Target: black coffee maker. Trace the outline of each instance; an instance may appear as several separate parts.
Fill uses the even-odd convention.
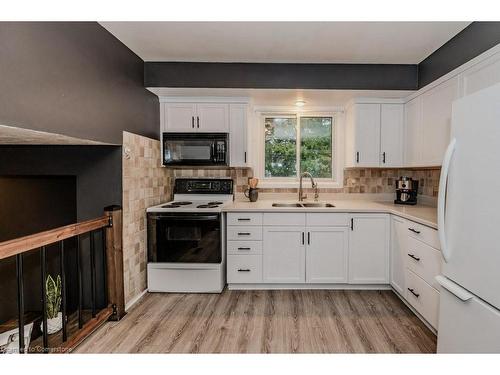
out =
[[[397,181],[396,186],[396,198],[394,202],[396,204],[417,205],[418,182],[409,177],[403,176]]]

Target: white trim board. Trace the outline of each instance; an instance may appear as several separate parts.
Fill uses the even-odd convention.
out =
[[[484,61],[500,52],[500,44],[497,45],[477,56],[444,75],[425,86],[408,96],[404,98],[404,103],[408,102],[421,95],[427,91],[460,74],[471,68],[476,65]]]
[[[227,103],[232,104],[236,103],[241,104],[246,104],[250,103],[250,98],[246,97],[229,97],[207,96],[196,96],[192,97],[184,96],[159,96],[159,102],[162,103]]]
[[[144,290],[129,301],[125,306],[125,311],[128,312],[147,292],[148,294],[148,289],[146,289]]]
[[[227,285],[229,290],[291,290],[295,289],[306,290],[392,290],[391,286],[387,284],[312,284],[308,283],[290,284],[277,284],[265,283],[247,284],[231,283]]]

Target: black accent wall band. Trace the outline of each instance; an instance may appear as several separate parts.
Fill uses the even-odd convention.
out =
[[[467,27],[425,59],[419,65],[419,77],[418,88],[423,87],[491,48],[500,43],[500,22],[473,22]]]
[[[235,88],[288,89],[343,89],[376,90],[415,90],[417,86],[417,65],[385,64],[300,64],[268,63],[237,63],[145,62],[144,83],[145,87]]]

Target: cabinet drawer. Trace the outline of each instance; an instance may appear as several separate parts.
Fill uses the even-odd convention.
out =
[[[227,254],[238,254],[247,255],[262,254],[262,241],[227,241]]]
[[[230,240],[258,241],[262,240],[262,227],[260,226],[250,227],[252,226],[227,226],[227,239]]]
[[[228,255],[227,264],[227,283],[258,283],[262,282],[262,255]]]
[[[423,279],[430,285],[439,290],[439,285],[434,278],[441,273],[441,252],[426,244],[410,236],[408,239],[406,263],[408,268]]]
[[[425,243],[439,250],[440,248],[440,244],[437,230],[425,226],[408,220],[408,233],[410,237],[416,238]]]
[[[436,330],[438,326],[439,304],[439,293],[421,278],[411,271],[412,270],[406,269],[406,284],[407,288],[406,293],[406,299]]]
[[[286,213],[280,212],[282,213],[264,213],[263,220],[264,225],[269,225],[288,226],[288,225],[305,226],[306,224],[305,213]]]
[[[349,226],[350,220],[350,215],[341,213],[307,213],[306,218],[307,226]]]
[[[231,225],[238,226],[236,225],[249,226],[247,225],[254,226],[258,226],[262,225],[262,213],[252,213],[239,212],[235,213],[227,213],[227,225]]]

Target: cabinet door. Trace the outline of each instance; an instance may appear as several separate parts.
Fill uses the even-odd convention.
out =
[[[196,105],[191,103],[167,103],[164,107],[165,112],[164,117],[166,122],[164,127],[165,131],[170,132],[187,132],[196,131],[195,124],[195,119]]]
[[[462,78],[463,96],[469,95],[475,92],[493,85],[500,82],[500,53],[497,53],[486,60],[473,66],[461,74]]]
[[[328,227],[307,227],[306,268],[306,281],[309,283],[347,283],[348,259],[347,253],[348,247],[348,228]]]
[[[229,132],[229,104],[211,103],[197,104],[196,129],[200,132]]]
[[[405,104],[405,133],[404,162],[405,166],[415,166],[419,165],[421,158],[421,107],[421,97],[418,97]]]
[[[407,224],[405,220],[398,217],[392,216],[391,221],[391,249],[390,258],[391,262],[390,267],[390,282],[394,289],[402,296],[406,296],[405,277],[405,272],[408,234],[407,236]]]
[[[355,104],[355,154],[356,166],[363,167],[378,167],[380,160],[380,116],[381,104]]]
[[[422,95],[422,148],[421,152],[422,156],[421,164],[427,166],[441,165],[444,153],[449,143],[451,121],[452,103],[458,96],[458,78],[454,77],[430,90]]]
[[[387,284],[389,281],[389,261],[388,257],[389,253],[389,216],[381,214],[366,214],[353,216],[352,230],[350,231],[349,246],[349,282],[353,284],[361,283],[366,284]]]
[[[305,283],[305,227],[276,227],[264,227],[263,236],[263,281],[266,283]]]
[[[229,115],[230,135],[230,167],[239,167],[246,166],[247,162],[247,145],[246,141],[247,123],[247,114],[248,106],[244,104],[231,104],[229,107],[230,117]]]
[[[403,166],[403,141],[404,119],[404,108],[403,104],[382,104],[381,107],[381,153],[381,166],[394,167],[399,167]]]

